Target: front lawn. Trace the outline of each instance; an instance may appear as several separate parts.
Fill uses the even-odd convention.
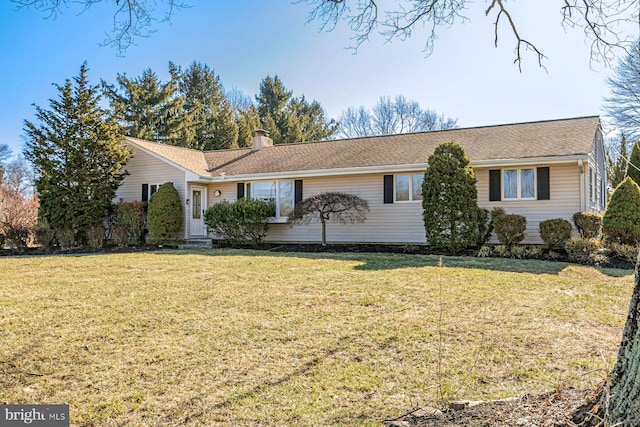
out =
[[[173,252],[72,256],[0,258],[0,403],[69,403],[72,425],[94,426],[155,426],[174,425],[275,426],[382,425],[381,421],[417,406],[434,405],[451,398],[486,399],[540,392],[561,387],[590,387],[599,382],[614,363],[634,281],[630,270],[606,270],[553,262],[382,254],[314,254],[215,250],[198,252]]]

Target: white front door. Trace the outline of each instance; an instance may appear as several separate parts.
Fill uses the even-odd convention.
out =
[[[207,195],[207,191],[206,187],[191,187],[190,219],[190,237],[202,237],[207,235],[206,228],[204,221],[204,210],[206,205]]]

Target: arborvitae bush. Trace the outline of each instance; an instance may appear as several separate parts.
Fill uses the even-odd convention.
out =
[[[168,182],[160,186],[156,192],[151,196],[148,206],[147,218],[150,242],[156,244],[162,245],[175,238],[176,233],[181,230],[183,223],[183,210],[179,195],[176,189],[172,183]]]
[[[600,236],[602,229],[602,217],[600,214],[593,212],[576,212],[573,216],[573,221],[582,238],[591,239],[595,239]]]
[[[566,242],[571,238],[572,225],[567,220],[560,218],[556,219],[551,219],[540,222],[539,226],[540,236],[550,249],[563,249]]]
[[[426,233],[426,240],[429,245],[444,248],[453,253],[459,252],[467,248],[477,246],[479,241],[477,192],[475,175],[463,148],[454,142],[448,142],[438,145],[428,160],[428,167],[424,175],[423,188],[423,215]]]
[[[640,243],[640,187],[628,176],[615,190],[612,196],[602,220],[603,224],[603,234],[608,242],[635,245]]]
[[[146,219],[146,203],[135,201],[127,202],[121,201],[114,206],[114,215],[112,221],[112,238],[116,239],[113,235],[113,229],[117,227],[125,227],[127,234],[127,241],[121,246],[116,242],[119,247],[124,247],[128,244],[137,245],[143,245],[145,242],[146,231],[145,227]],[[123,232],[120,229],[118,233]]]
[[[514,245],[518,244],[526,237],[526,226],[527,222],[524,216],[516,214],[503,214],[495,215],[493,220],[494,230],[500,242],[510,248]]]
[[[232,203],[225,200],[215,204],[205,211],[204,220],[208,230],[212,232],[232,246],[250,246],[257,247],[262,244],[268,229],[268,219],[275,215],[274,205],[258,200],[244,198]]]

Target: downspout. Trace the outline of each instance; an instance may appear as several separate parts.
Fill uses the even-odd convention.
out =
[[[579,178],[579,184],[580,192],[579,190],[580,202],[580,212],[585,212],[586,207],[585,194],[585,190],[584,185],[585,187],[584,167],[583,160],[578,158]]]

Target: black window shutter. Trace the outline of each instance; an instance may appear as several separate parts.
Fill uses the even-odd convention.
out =
[[[384,175],[384,190],[383,188],[384,196],[384,203],[386,204],[393,203],[393,175]]]
[[[537,167],[537,200],[550,200],[550,172],[549,167]]]
[[[237,183],[237,198],[238,200],[244,198],[245,196],[245,184],[243,183]]]
[[[489,201],[501,201],[501,170],[489,170]]]
[[[141,201],[143,202],[147,202],[149,197],[148,198],[149,192],[149,185],[147,184],[142,184],[142,188]]]
[[[300,203],[303,199],[303,181],[301,180],[295,180],[294,183],[294,203],[296,204]]]

